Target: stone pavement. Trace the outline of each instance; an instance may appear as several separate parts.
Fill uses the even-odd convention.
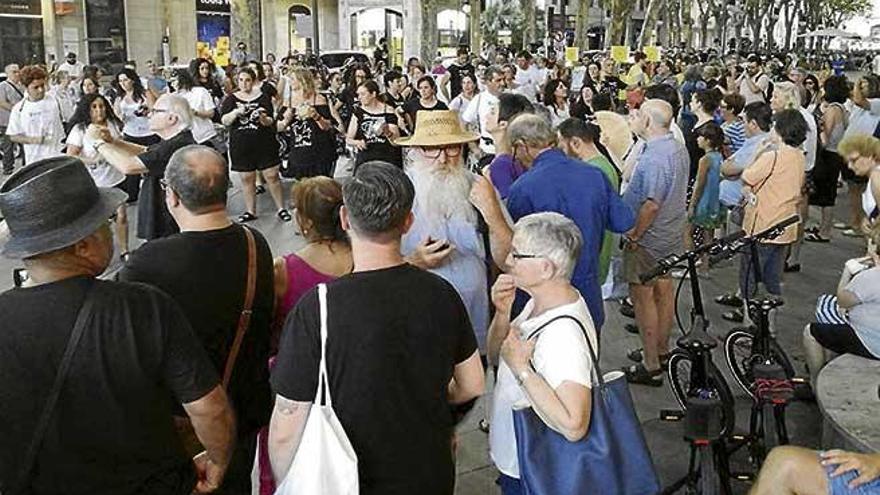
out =
[[[843,262],[864,253],[861,241],[840,236],[835,230],[833,242],[829,244],[805,244],[802,255],[803,272],[785,276],[784,293],[786,304],[782,309],[778,321],[778,338],[793,360],[799,374],[804,374],[801,335],[804,325],[811,320],[816,296],[835,290]],[[661,388],[633,386],[631,391],[653,458],[664,485],[686,473],[688,457],[687,445],[681,440],[681,423],[661,422],[658,418],[659,410],[678,408],[667,385]],[[494,482],[497,474],[488,455],[487,436],[476,427],[483,413],[485,403],[481,399],[474,411],[459,428],[460,442],[457,463],[457,495],[492,495],[500,493]],[[624,332],[623,327],[629,320],[619,315],[617,303],[606,303],[607,319],[601,335],[602,364],[605,371],[628,365],[625,351],[639,346],[638,337]],[[259,229],[267,238],[275,255],[289,253],[302,245],[303,239],[296,235],[296,224],[277,221],[269,194],[259,196],[259,219],[251,224]],[[713,335],[722,337],[733,325],[720,319],[724,309],[710,301],[714,296],[735,288],[736,270],[733,262],[713,271],[710,279],[701,281]],[[787,422],[792,443],[816,448],[820,444],[821,418],[815,403],[795,403],[788,408]],[[747,431],[749,400],[730,378],[720,349],[712,357],[716,364],[725,374],[737,400],[737,423],[740,430]],[[11,270],[20,264],[0,257],[0,291],[12,287]],[[236,216],[244,210],[240,191],[236,185],[230,196],[230,214]],[[683,318],[688,314],[690,297],[686,288],[679,308]],[[740,453],[733,461],[738,469],[747,469],[747,462]],[[735,493],[746,493],[749,485],[734,481]],[[129,207],[131,225],[135,225],[135,207]],[[844,218],[845,209],[838,205],[836,218]],[[119,268],[117,260],[109,271]],[[284,188],[289,195],[289,183]],[[813,212],[813,218],[818,218],[818,212]]]

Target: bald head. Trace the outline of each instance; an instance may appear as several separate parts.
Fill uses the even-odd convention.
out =
[[[650,120],[649,128],[654,128],[663,129],[668,131],[671,125],[673,117],[673,108],[668,102],[658,99],[648,99],[641,105],[640,110],[649,116]]]
[[[180,201],[187,210],[196,215],[225,209],[226,205],[229,182],[227,167],[224,158],[216,151],[210,147],[199,145],[190,145],[177,150],[170,159],[165,172],[165,179],[169,188],[176,194]]]

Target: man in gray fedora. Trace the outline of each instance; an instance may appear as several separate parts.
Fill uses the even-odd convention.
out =
[[[229,461],[234,435],[234,416],[216,373],[176,303],[162,292],[143,285],[97,280],[112,260],[113,242],[108,220],[126,196],[118,190],[97,188],[80,159],[58,156],[25,166],[0,186],[0,212],[7,220],[8,238],[2,247],[3,256],[22,260],[30,275],[26,285],[0,294],[0,435],[0,493],[130,494],[185,494],[211,491],[220,484]],[[182,403],[206,452],[191,459],[185,456],[170,414],[170,397]]]

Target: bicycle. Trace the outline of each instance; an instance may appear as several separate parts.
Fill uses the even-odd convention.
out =
[[[676,341],[678,347],[670,354],[667,371],[673,394],[684,412],[685,426],[685,438],[689,444],[690,455],[688,471],[683,477],[665,489],[661,493],[668,495],[686,487],[689,493],[699,493],[704,495],[731,494],[728,454],[725,438],[732,433],[735,423],[733,396],[720,371],[711,360],[711,351],[719,344],[707,331],[710,322],[705,315],[695,261],[705,253],[719,249],[722,244],[731,240],[726,238],[680,255],[673,255],[659,261],[656,268],[640,277],[643,283],[666,273],[686,260],[694,305],[691,311],[691,323],[689,331]],[[683,286],[683,278],[675,295],[677,301]]]

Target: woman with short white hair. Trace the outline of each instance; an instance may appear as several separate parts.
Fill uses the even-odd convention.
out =
[[[517,445],[512,411],[523,406],[531,406],[536,414],[552,429],[573,443],[587,436],[590,421],[593,366],[588,345],[598,354],[596,331],[586,303],[570,280],[583,245],[582,233],[573,221],[558,213],[546,212],[528,215],[520,219],[514,227],[511,249],[506,261],[508,272],[499,277],[492,289],[492,300],[497,310],[489,331],[487,346],[490,361],[500,364],[493,400],[493,413],[490,441],[491,456],[501,474],[498,480],[503,495],[520,494],[523,488],[517,456]],[[509,317],[517,287],[528,293],[531,299],[517,318],[511,322]]]

